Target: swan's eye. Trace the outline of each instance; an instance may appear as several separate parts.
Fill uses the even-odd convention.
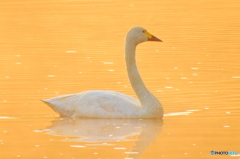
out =
[[[141,32],[145,33],[147,31],[144,30]]]

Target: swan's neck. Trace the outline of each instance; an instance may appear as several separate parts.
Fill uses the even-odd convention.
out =
[[[140,101],[143,108],[145,108],[150,109],[154,107],[154,109],[159,108],[159,110],[161,109],[161,105],[157,98],[147,89],[139,73],[136,63],[135,54],[137,45],[128,41],[126,41],[125,48],[125,57],[128,75],[131,85]]]

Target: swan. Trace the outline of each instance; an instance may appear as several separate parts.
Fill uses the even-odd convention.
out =
[[[163,42],[161,40],[151,34],[145,29],[141,27],[132,27],[128,32],[126,36],[125,43],[125,59],[128,76],[132,87],[138,99],[132,97],[118,92],[113,91],[97,90],[92,90],[79,93],[59,96],[48,99],[41,100],[62,116],[66,116],[76,118],[163,118],[163,110],[162,106],[160,102],[146,87],[139,73],[136,63],[135,56],[136,46],[141,43],[147,41],[154,41]]]

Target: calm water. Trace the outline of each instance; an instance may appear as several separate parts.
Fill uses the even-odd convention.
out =
[[[225,1],[205,0],[195,2],[184,0],[167,0],[137,1],[133,0],[119,1],[90,1],[64,0],[60,1],[50,0],[46,1],[11,0],[0,3],[0,104],[0,158],[53,159],[77,159],[81,158],[98,159],[134,159],[185,158],[212,158],[209,151],[240,151],[240,53],[240,1],[236,0]],[[136,97],[128,81],[125,69],[123,50],[123,40],[126,33],[133,26],[141,26],[147,28],[149,32],[163,40],[163,43],[147,42],[138,47],[137,59],[140,72],[147,86],[161,101],[165,110],[164,120],[114,119],[81,119],[61,118],[43,103],[38,100],[55,96],[96,89],[107,90],[115,90]],[[218,155],[217,158],[240,158],[240,156]]]

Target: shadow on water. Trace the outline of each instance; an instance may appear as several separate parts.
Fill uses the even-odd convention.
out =
[[[114,145],[114,142],[125,141],[133,141],[135,143],[130,152],[126,152],[130,158],[138,158],[150,144],[151,142],[156,140],[157,136],[161,133],[163,124],[163,119],[82,119],[62,118],[57,119],[59,120],[54,120],[50,126],[40,131],[46,132],[51,135],[57,136],[72,137],[62,141],[77,142],[84,142],[86,146],[110,146]],[[132,139],[131,136],[137,136],[137,138]],[[111,144],[105,143],[107,142],[111,142]]]

